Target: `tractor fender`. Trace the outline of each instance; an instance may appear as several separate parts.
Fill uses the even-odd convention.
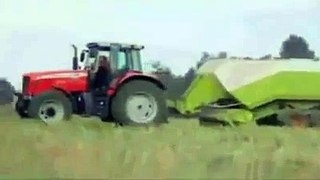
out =
[[[149,81],[155,84],[160,88],[163,90],[166,90],[167,88],[164,83],[160,81],[157,77],[152,75],[146,74],[137,73],[131,72],[132,73],[127,73],[127,74],[121,77],[115,78],[110,84],[109,88],[107,92],[109,96],[114,96],[116,95],[117,89],[121,88],[123,85],[133,80],[142,80]]]
[[[51,91],[55,91],[60,92],[66,96],[68,98],[70,98],[72,96],[71,92],[68,91],[61,87],[56,86],[52,86],[51,88],[46,89],[46,90],[39,93],[35,94],[35,96],[38,96],[44,93]]]
[[[68,96],[68,99],[71,95],[71,93],[63,88],[57,86],[53,86],[53,90],[55,90],[61,92],[66,95],[67,98]]]

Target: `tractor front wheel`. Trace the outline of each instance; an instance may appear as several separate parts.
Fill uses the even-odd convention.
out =
[[[162,123],[166,123],[168,116],[168,112],[166,104],[166,99],[164,93],[164,91],[155,84],[151,82],[142,80],[134,80],[125,84],[121,87],[112,101],[111,107],[112,115],[116,122],[123,125],[148,125],[153,124],[158,125]]]
[[[52,92],[47,92],[33,98],[30,102],[28,109],[29,118],[40,119],[43,121],[48,124],[70,119],[72,114],[72,105],[70,101],[63,93],[56,91],[50,91]]]
[[[23,99],[23,95],[21,94],[17,94],[17,102],[15,104],[15,110],[18,114],[20,117],[21,118],[28,118],[27,105],[26,105],[27,103],[28,102]]]

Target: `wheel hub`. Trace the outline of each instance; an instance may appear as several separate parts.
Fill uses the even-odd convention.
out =
[[[43,102],[39,109],[39,111],[38,115],[40,118],[42,120],[46,122],[52,122],[61,121],[63,118],[64,114],[63,107],[62,103],[53,100],[49,101]]]
[[[49,108],[48,110],[47,108],[46,114],[50,117],[54,117],[56,113],[54,108]]]
[[[143,93],[144,94],[137,94],[132,96],[128,98],[126,105],[126,109],[127,115],[131,120],[137,123],[147,123],[152,121],[155,117],[157,113],[158,107],[156,102],[154,98],[151,96],[147,94]]]

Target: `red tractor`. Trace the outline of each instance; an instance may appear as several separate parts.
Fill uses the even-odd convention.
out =
[[[166,89],[165,85],[154,75],[143,73],[140,52],[144,47],[139,45],[99,42],[87,43],[87,48],[81,52],[79,61],[84,64],[82,67],[78,66],[77,48],[73,45],[75,54],[73,60],[73,70],[34,72],[23,74],[23,89],[21,93],[16,93],[18,100],[16,103],[16,110],[20,117],[25,118],[41,119],[47,123],[70,119],[73,113],[84,116],[99,116],[103,121],[112,120],[118,124],[127,125],[139,125],[167,123],[168,116],[165,93]]]

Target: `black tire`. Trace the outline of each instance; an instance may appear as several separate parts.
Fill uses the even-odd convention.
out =
[[[123,85],[118,91],[116,95],[112,100],[111,105],[111,112],[115,122],[121,125],[135,125],[133,126],[142,125],[159,125],[163,123],[168,123],[168,111],[167,107],[166,102],[165,92],[155,84],[151,82],[142,80],[133,80]],[[157,109],[155,113],[147,122],[138,122],[130,117],[126,109],[127,103],[130,97],[137,95],[137,93],[148,94],[150,98],[154,99],[154,105],[158,106],[150,107],[150,104],[148,104],[149,109],[156,107],[155,108]],[[140,109],[146,107],[142,107],[139,104]],[[147,111],[146,115],[149,113]]]
[[[72,114],[72,104],[70,100],[61,92],[57,91],[49,91],[51,92],[46,92],[37,96],[34,97],[30,102],[28,109],[28,114],[30,118],[39,119],[40,119],[47,123],[55,122],[64,120],[68,120],[71,118]],[[56,111],[63,110],[63,112],[59,112],[60,118],[59,116],[54,118],[50,120],[49,118],[45,118],[46,115],[40,115],[39,117],[39,113],[44,114],[39,112],[41,107],[43,107],[43,106],[45,102],[53,102],[51,106],[51,108],[55,110]]]
[[[17,100],[15,104],[15,110],[20,117],[20,118],[24,119],[22,118],[28,118],[28,112],[26,112],[27,110],[27,106],[26,103],[28,102],[23,100],[23,95],[21,94],[17,94]]]
[[[261,118],[256,121],[256,124],[259,126],[273,126],[280,127],[285,125],[286,124],[278,119],[278,115],[276,114],[271,114],[271,115]]]
[[[108,117],[100,117],[100,120],[103,122],[110,122],[108,123],[113,122],[112,117],[110,116],[106,116]]]
[[[25,109],[22,109],[24,108],[19,106],[22,106],[18,104],[22,102],[16,102],[15,107],[15,109],[17,113],[20,117],[21,118],[28,118],[28,114],[26,111],[25,113]]]

